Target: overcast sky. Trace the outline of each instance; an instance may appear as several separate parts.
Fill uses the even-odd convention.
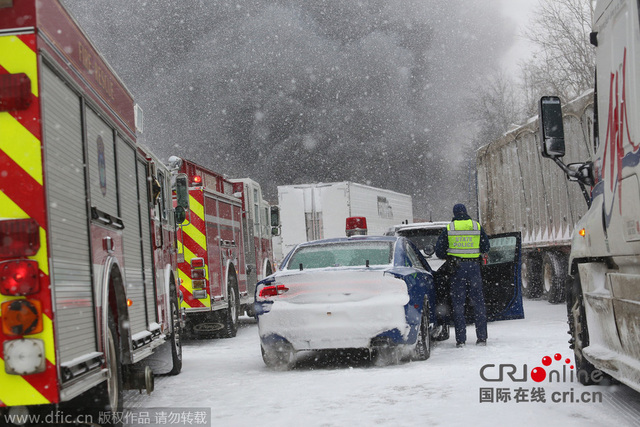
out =
[[[505,56],[503,62],[504,67],[513,73],[517,73],[517,68],[519,61],[527,58],[532,46],[524,36],[525,30],[534,14],[534,9],[540,0],[502,0],[504,15],[508,17],[516,22],[516,40],[513,46]]]
[[[64,0],[89,36],[125,82],[146,114],[143,141],[163,159],[173,154],[192,159],[233,178],[248,176],[261,183],[268,198],[275,198],[276,186],[318,182],[351,181],[413,195],[417,218],[448,214],[456,200],[475,205],[473,122],[467,111],[476,90],[486,83],[486,77],[502,65],[516,73],[518,61],[527,57],[522,45],[510,50],[512,41],[526,21],[533,0],[331,0],[194,0],[179,3],[171,0],[90,2],[85,0]]]

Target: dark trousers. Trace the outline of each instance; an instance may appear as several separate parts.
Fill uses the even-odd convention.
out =
[[[479,263],[473,261],[458,261],[455,272],[451,281],[451,294],[453,315],[455,328],[456,342],[461,343],[466,342],[465,301],[468,296],[474,312],[474,319],[477,339],[482,340],[487,340],[487,318],[484,300],[482,280]]]

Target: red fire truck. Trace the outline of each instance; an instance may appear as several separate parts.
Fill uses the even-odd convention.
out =
[[[117,410],[122,407],[122,388],[153,388],[153,375],[145,363],[164,354],[162,371],[175,374],[181,370],[180,324],[176,266],[174,213],[171,207],[171,176],[168,169],[136,142],[136,117],[133,98],[58,0],[0,0],[0,417],[2,425],[10,414],[45,411],[62,406]]]
[[[186,219],[178,231],[178,258],[181,281],[181,290],[184,296],[182,306],[186,311],[188,331],[195,335],[229,337],[236,336],[238,315],[245,312],[253,317],[254,290],[257,282],[274,271],[271,220],[277,225],[277,214],[272,216],[273,208],[263,199],[260,184],[250,179],[230,180],[191,161],[177,157],[170,157],[170,167],[176,172],[176,188],[188,188],[189,197],[182,202],[179,197],[176,204],[186,210]]]

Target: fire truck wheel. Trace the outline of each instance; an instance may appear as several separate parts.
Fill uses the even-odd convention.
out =
[[[228,306],[221,314],[223,327],[219,334],[223,338],[230,338],[235,337],[237,333],[239,310],[239,301],[237,287],[237,283],[234,277],[230,277],[228,285]]]
[[[543,292],[549,303],[556,304],[561,303],[565,301],[565,281],[567,277],[567,263],[566,258],[559,254],[549,252],[544,254],[543,261]]]
[[[107,362],[110,374],[107,384],[107,395],[109,407],[113,412],[121,412],[123,405],[122,395],[123,387],[122,368],[120,358],[119,338],[115,321],[111,313],[109,316],[109,324],[107,342]]]
[[[108,416],[107,411],[116,414],[122,412],[123,404],[123,385],[122,370],[120,358],[119,339],[117,332],[116,323],[112,315],[109,313],[108,323],[106,356],[107,364],[110,374],[107,381],[103,382],[78,398],[78,404],[73,400],[72,407],[79,408],[82,412],[87,411],[95,420],[100,419],[103,421],[102,426],[112,426],[117,427],[122,426],[122,417],[112,417]]]
[[[182,364],[182,330],[180,326],[180,312],[175,295],[171,297],[171,311],[172,333],[171,340],[172,368],[168,375],[176,375],[181,372]]]

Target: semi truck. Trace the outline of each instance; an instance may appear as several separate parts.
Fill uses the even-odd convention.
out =
[[[492,235],[510,232],[520,232],[522,237],[522,293],[527,298],[546,298],[551,303],[562,303],[565,298],[564,286],[570,251],[572,233],[577,222],[588,209],[579,187],[568,181],[562,171],[542,157],[539,150],[539,123],[534,116],[527,123],[508,132],[501,138],[482,147],[477,152],[477,173],[479,218],[487,233]],[[594,99],[593,90],[565,105],[565,129],[568,142],[566,156],[570,161],[578,161],[593,155],[593,133]]]
[[[3,425],[16,417],[67,409],[83,409],[77,421],[107,425],[118,423],[107,415],[123,410],[122,389],[153,389],[153,374],[148,361],[164,353],[163,373],[178,374],[182,365],[180,337],[181,320],[175,245],[175,221],[171,204],[171,174],[154,155],[136,141],[140,120],[132,95],[58,0],[16,0],[0,2],[0,418]]]
[[[346,219],[350,217],[365,217],[369,235],[383,235],[391,226],[403,222],[413,222],[413,206],[411,196],[393,191],[346,181],[342,182],[278,186],[278,201],[281,223],[281,255],[285,255],[297,244],[308,241],[325,238],[345,237]]]
[[[591,147],[594,153],[575,162],[572,156],[569,161],[561,161],[576,145],[564,130],[569,118],[558,97],[543,97],[540,102],[540,150],[543,156],[552,159],[575,185],[584,191],[588,209],[577,223],[572,236],[566,285],[570,346],[574,352],[577,377],[584,384],[600,383],[607,375],[640,391],[640,279],[640,114],[640,39],[639,4],[637,0],[598,0],[594,11],[591,42],[596,47],[596,80],[593,131],[596,136]]]

